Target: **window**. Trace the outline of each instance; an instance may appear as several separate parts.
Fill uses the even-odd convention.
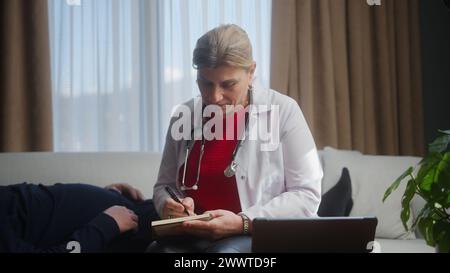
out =
[[[247,31],[252,41],[257,68],[256,75],[263,84],[269,86],[271,0],[80,0],[49,0],[49,23],[51,42],[54,131],[54,151],[162,151],[166,132],[173,107],[199,94],[195,81],[196,74],[192,66],[192,53],[197,39],[208,30],[223,23],[236,23]]]

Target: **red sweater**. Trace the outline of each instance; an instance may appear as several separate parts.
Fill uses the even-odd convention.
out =
[[[189,190],[185,191],[185,195],[194,199],[195,207],[195,213],[200,214],[206,211],[220,209],[228,210],[237,213],[241,212],[240,200],[237,188],[235,176],[229,178],[224,175],[224,171],[231,162],[232,155],[238,141],[237,135],[242,135],[237,133],[237,118],[244,116],[236,114],[224,118],[223,140],[213,140],[209,141],[205,140],[205,144],[198,185],[198,190]],[[199,140],[194,143],[193,149],[189,155],[188,164],[186,172],[185,185],[190,186],[194,185],[196,180],[199,156],[200,156],[201,141]],[[228,127],[229,131],[234,124],[234,135],[233,140],[226,140],[226,132]],[[181,184],[184,166],[184,163],[179,170],[179,183]]]

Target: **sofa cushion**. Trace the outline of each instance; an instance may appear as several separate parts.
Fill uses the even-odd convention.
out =
[[[318,213],[319,217],[330,217],[345,216],[349,216],[351,210],[353,205],[352,196],[351,181],[348,169],[343,167],[341,176],[337,184],[323,195],[319,208]]]
[[[157,153],[141,152],[105,152],[83,153],[55,153],[37,152],[35,153],[4,153],[0,154],[0,185],[4,185],[21,183],[25,181],[37,184],[41,183],[47,185],[58,183],[86,183],[102,187],[110,184],[119,182],[128,183],[141,190],[146,198],[152,198],[154,184],[156,181],[162,154]]]
[[[353,188],[354,192],[354,207],[350,216],[374,215],[378,217],[379,222],[377,230],[377,237],[393,239],[399,238],[404,239],[416,239],[415,234],[406,232],[400,219],[401,209],[401,201],[407,183],[400,184],[399,188],[391,194],[383,204],[382,199],[386,190],[393,182],[398,177],[410,166],[414,166],[421,160],[413,157],[393,156],[375,156],[363,155],[360,161],[360,165],[354,166],[363,170]],[[413,220],[411,217],[408,224],[411,225]]]
[[[340,178],[341,174],[343,168],[349,166],[353,166],[357,163],[358,159],[362,154],[357,151],[341,150],[337,150],[333,148],[329,147],[325,147],[322,152],[322,163],[324,172],[324,176],[322,182],[322,192],[325,193],[329,190],[336,185]],[[353,177],[352,169],[348,168],[350,172]],[[342,163],[345,162],[345,164]]]
[[[328,147],[324,149],[324,178],[323,185],[330,184],[332,179],[343,167],[347,167],[351,175],[353,207],[350,216],[377,216],[378,222],[376,236],[380,238],[399,239],[414,239],[416,234],[406,232],[403,226],[400,218],[401,208],[401,200],[405,187],[405,183],[402,183],[398,189],[383,203],[382,199],[385,191],[398,176],[410,166],[416,165],[420,160],[420,158],[412,157],[390,156],[373,156],[363,155],[357,152],[341,151]]]

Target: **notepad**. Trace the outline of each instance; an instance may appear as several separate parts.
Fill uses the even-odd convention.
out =
[[[167,219],[155,221],[151,223],[152,234],[153,238],[156,238],[170,236],[181,235],[180,230],[180,226],[183,222],[196,220],[207,221],[211,220],[212,218],[211,214],[203,214],[201,215],[196,215],[177,218]]]

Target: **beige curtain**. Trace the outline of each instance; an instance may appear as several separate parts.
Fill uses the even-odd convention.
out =
[[[12,152],[52,150],[51,86],[50,71],[50,57],[47,6],[47,0],[1,0],[0,5],[0,137],[0,152]]]
[[[421,84],[418,6],[418,0],[381,0],[381,6],[369,6],[365,0],[273,0],[273,11],[271,84],[273,88],[285,93],[298,101],[312,130],[318,147],[331,146],[342,149],[355,149],[370,154],[413,155],[422,155],[424,150]]]

